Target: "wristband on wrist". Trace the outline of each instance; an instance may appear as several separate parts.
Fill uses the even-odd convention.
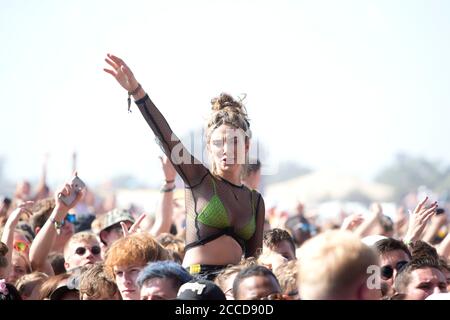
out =
[[[62,234],[61,233],[61,229],[64,224],[64,220],[60,222],[55,220],[55,219],[52,218],[51,221],[55,228],[58,235]]]
[[[172,187],[168,187],[164,186],[159,190],[164,193],[169,192],[171,192],[175,190],[176,186],[175,185]]]
[[[176,181],[174,180],[164,180],[166,184],[173,183]]]
[[[138,86],[132,91],[128,91],[128,112],[131,113],[130,106],[131,108],[131,96],[137,94],[138,90],[142,88],[141,86],[142,85],[138,83]]]

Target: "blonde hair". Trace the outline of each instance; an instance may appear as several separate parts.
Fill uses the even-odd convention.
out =
[[[251,137],[251,133],[249,119],[245,107],[242,102],[243,98],[237,101],[230,95],[222,92],[218,97],[216,97],[211,100],[212,112],[206,126],[206,142],[209,144],[213,131],[221,125],[228,125],[237,129],[241,129],[245,132],[246,138],[246,143]],[[245,176],[248,162],[249,164],[248,154],[247,154],[241,175]],[[214,163],[212,163],[212,173],[217,175],[217,169]]]
[[[273,271],[278,280],[282,290],[282,294],[288,294],[292,292],[297,291],[298,285],[297,286],[298,268],[297,261],[291,260],[284,263],[279,266]]]
[[[68,251],[70,247],[71,244],[77,242],[96,242],[98,245],[98,240],[95,234],[91,232],[87,231],[84,231],[73,234],[71,237],[66,243],[64,247],[64,258],[67,259],[67,257],[70,253]]]
[[[115,241],[106,253],[105,260],[105,272],[112,278],[114,278],[114,266],[127,266],[134,265],[143,266],[150,262],[169,260],[169,253],[150,235],[142,233],[135,233]]]
[[[305,242],[299,251],[299,261],[298,284],[301,299],[311,300],[336,299],[341,299],[352,295],[351,290],[364,279],[368,278],[367,268],[371,265],[378,265],[378,259],[374,250],[362,243],[359,237],[347,231],[341,231],[329,230]]]

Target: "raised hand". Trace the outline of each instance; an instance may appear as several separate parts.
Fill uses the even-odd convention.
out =
[[[351,231],[353,230],[360,225],[364,220],[364,218],[362,214],[355,213],[357,214],[353,214],[345,218],[344,221],[343,221],[340,229],[343,230],[347,230]]]
[[[405,243],[409,243],[420,239],[420,237],[424,230],[429,220],[436,212],[438,205],[436,201],[429,207],[426,206],[426,202],[429,200],[427,196],[423,201],[418,204],[414,211],[410,214],[408,228],[407,232],[404,238]]]
[[[162,165],[162,169],[164,174],[165,180],[166,182],[170,181],[174,181],[176,177],[176,171],[172,164],[168,158],[168,157],[164,155],[159,157],[160,160]]]
[[[9,216],[8,221],[9,221],[15,225],[19,222],[19,220],[22,215],[26,215],[29,220],[33,214],[31,211],[32,206],[33,208],[34,202],[35,201],[25,201],[20,204]]]
[[[65,186],[60,188],[55,194],[56,207],[57,211],[65,213],[64,214],[64,215],[71,209],[76,206],[79,201],[80,201],[84,194],[84,190],[77,192],[74,187],[70,184],[66,182]],[[68,196],[76,191],[77,193],[75,199],[70,205],[66,205],[59,196]]]
[[[135,233],[139,231],[139,227],[141,223],[145,218],[146,217],[146,213],[142,213],[137,219],[133,225],[128,229],[126,224],[124,222],[120,222],[120,226],[121,225],[124,237],[125,237],[133,233]]]
[[[122,59],[111,54],[107,54],[107,58],[104,60],[113,68],[111,69],[104,68],[103,70],[108,73],[112,75],[118,82],[121,86],[129,92],[133,92],[137,89],[139,85],[133,74],[131,70],[125,63]]]

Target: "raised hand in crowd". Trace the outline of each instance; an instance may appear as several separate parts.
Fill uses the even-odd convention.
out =
[[[427,224],[430,219],[436,212],[438,205],[435,201],[431,206],[427,206],[428,197],[424,197],[426,198],[418,204],[415,209],[410,215],[409,218],[408,229],[404,238],[404,242],[407,243],[413,242],[421,239],[422,234]]]
[[[63,232],[63,228],[65,221],[65,219],[70,209],[76,206],[83,196],[84,194],[84,190],[78,193],[74,186],[73,187],[69,181],[64,186],[59,188],[55,194],[55,199],[56,205],[49,218],[36,236],[30,248],[30,261],[33,271],[40,271],[48,274],[49,275],[53,275],[53,270],[51,266],[47,261],[47,257],[55,242],[57,235]],[[76,195],[74,201],[68,205],[62,199],[63,197],[67,197],[75,193]]]
[[[11,266],[12,256],[13,253],[14,231],[18,223],[22,217],[26,217],[27,221],[32,215],[31,209],[34,203],[33,201],[27,201],[22,203],[15,209],[11,213],[8,218],[4,227],[2,235],[1,240],[9,249],[5,256],[9,264],[5,273],[8,274],[10,270]]]
[[[144,219],[145,219],[147,214],[146,213],[142,213],[137,219],[134,223],[130,228],[128,228],[125,222],[120,222],[120,226],[121,225],[124,237],[134,233],[140,232],[140,225]]]
[[[134,99],[136,100],[140,99],[144,97],[145,93],[140,86],[133,73],[130,68],[126,65],[124,61],[116,56],[111,54],[107,54],[107,58],[104,60],[113,68],[111,69],[104,68],[104,71],[112,75],[123,88],[129,92],[133,94]]]
[[[170,229],[173,222],[173,213],[174,205],[173,203],[174,199],[173,194],[176,186],[175,185],[176,171],[172,164],[166,156],[162,156],[164,157],[159,157],[164,175],[164,184],[161,190],[161,199],[155,214],[155,221],[150,231],[150,235],[157,236],[163,233],[170,233]]]

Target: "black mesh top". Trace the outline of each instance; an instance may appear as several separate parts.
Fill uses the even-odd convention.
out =
[[[220,177],[214,175],[184,147],[169,126],[166,120],[147,95],[136,102],[143,116],[154,133],[163,151],[170,160],[185,183],[186,219],[186,250],[196,246],[204,244],[226,234],[234,238],[241,246],[246,257],[255,256],[258,252],[262,245],[262,239],[265,209],[262,197],[257,191],[251,190],[245,186],[237,186]],[[178,163],[171,157],[172,151],[182,159],[191,159],[187,162]]]

